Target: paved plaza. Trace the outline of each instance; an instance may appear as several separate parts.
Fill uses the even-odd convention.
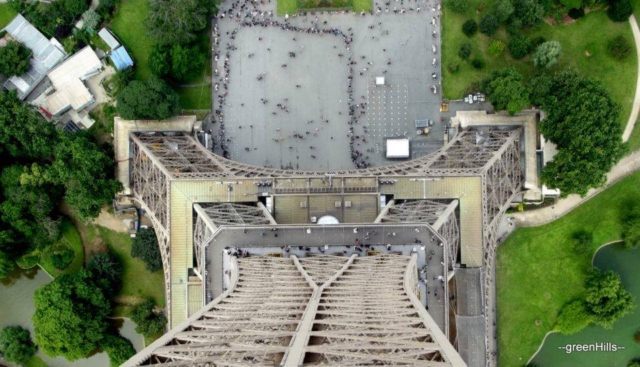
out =
[[[331,170],[391,164],[397,162],[385,158],[384,139],[392,137],[408,137],[411,142],[411,159],[440,149],[444,142],[444,127],[439,110],[441,101],[440,74],[440,33],[438,4],[417,1],[374,2],[374,15],[346,12],[306,14],[286,17],[275,16],[276,2],[223,1],[216,27],[216,59],[214,63],[214,100],[215,122],[210,126],[216,143],[216,152],[242,162],[262,166],[308,170]],[[417,134],[415,120],[434,121],[427,134]],[[376,85],[376,77],[385,77],[384,85]]]

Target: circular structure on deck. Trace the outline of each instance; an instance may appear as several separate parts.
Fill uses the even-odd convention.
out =
[[[318,225],[334,225],[339,224],[339,220],[335,217],[330,215],[327,215],[320,217],[318,221],[317,222]]]

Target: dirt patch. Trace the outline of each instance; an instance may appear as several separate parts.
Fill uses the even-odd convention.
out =
[[[95,224],[118,232],[124,233],[128,233],[128,222],[132,219],[128,218],[118,218],[113,214],[104,209],[103,209],[98,217],[92,221],[94,225]]]
[[[145,300],[144,298],[133,296],[116,296],[114,300],[116,304],[126,306],[135,306],[144,302]]]
[[[94,255],[100,253],[105,253],[109,251],[109,249],[105,243],[102,237],[99,236],[94,238],[88,246],[85,246],[85,252],[88,253],[88,257],[90,258]]]

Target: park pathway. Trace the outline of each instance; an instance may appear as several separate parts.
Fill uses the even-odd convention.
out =
[[[601,192],[613,184],[636,171],[640,170],[640,151],[637,151],[625,157],[617,164],[612,169],[607,175],[607,182],[604,187],[597,189],[591,189],[584,198],[574,194],[558,201],[555,205],[535,210],[515,213],[506,216],[513,219],[517,227],[526,227],[543,225],[552,221],[566,214],[572,210]]]
[[[628,122],[625,128],[623,135],[623,140],[624,142],[628,141],[632,132],[638,117],[638,114],[640,110],[640,30],[633,14],[629,20],[632,30],[636,47],[637,59],[638,60],[637,67],[636,89],[635,96],[633,103],[632,111]]]

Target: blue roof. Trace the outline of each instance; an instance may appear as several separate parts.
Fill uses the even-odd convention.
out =
[[[115,66],[117,70],[122,70],[130,67],[134,65],[134,63],[132,59],[123,46],[116,48],[111,54],[110,57]]]

